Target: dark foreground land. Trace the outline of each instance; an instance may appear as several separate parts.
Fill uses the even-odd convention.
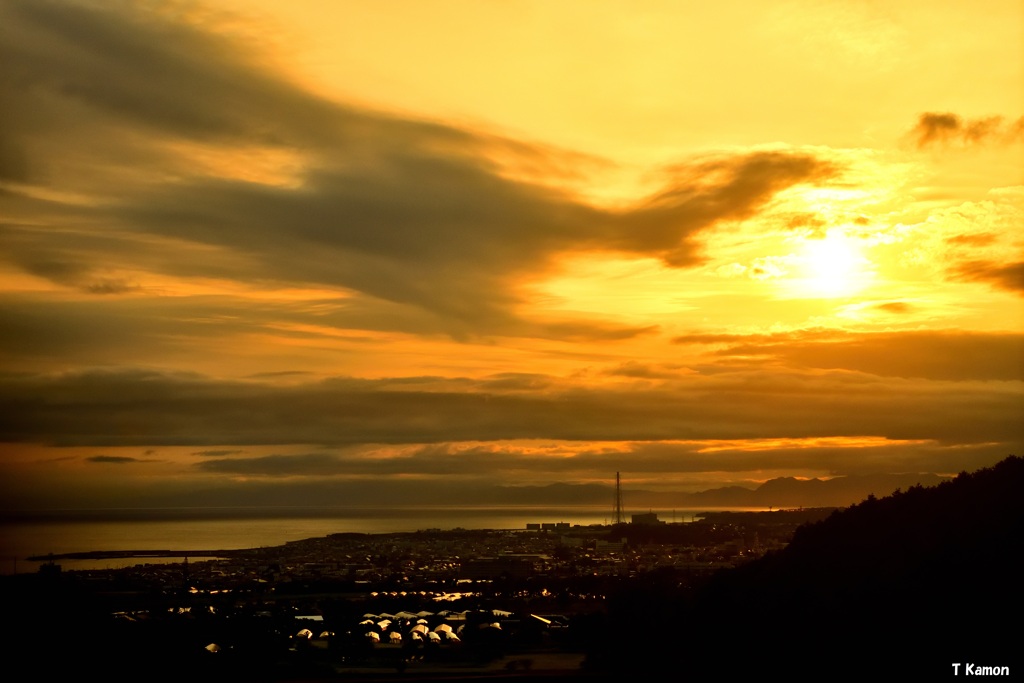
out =
[[[917,487],[843,509],[707,516],[703,522],[684,525],[634,525],[529,533],[460,530],[381,535],[342,534],[256,551],[193,551],[189,561],[98,572],[61,572],[55,559],[38,573],[1,577],[7,667],[44,678],[97,677],[110,681],[148,678],[235,681],[566,679],[628,679],[638,674],[694,680],[779,674],[798,681],[868,677],[929,679],[985,670],[987,675],[1021,674],[1018,659],[1024,561],[1024,461],[1012,456],[997,465],[930,488]],[[199,561],[208,552],[220,559]]]

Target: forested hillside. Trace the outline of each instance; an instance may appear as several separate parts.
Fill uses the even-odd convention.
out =
[[[1020,580],[1024,566],[1024,459],[1013,455],[993,467],[969,473],[934,487],[916,487],[882,498],[870,497],[821,521],[801,526],[787,548],[732,570],[723,571],[692,592],[681,591],[670,576],[654,577],[610,599],[608,619],[614,630],[628,623],[634,630],[609,634],[591,656],[593,665],[614,669],[648,665],[701,673],[745,670],[750,673],[798,671],[812,666],[821,674],[857,671],[867,674],[893,670],[909,674],[952,675],[952,662],[1014,666],[1019,640],[1022,602]],[[646,634],[651,628],[673,642],[672,647],[659,647]]]

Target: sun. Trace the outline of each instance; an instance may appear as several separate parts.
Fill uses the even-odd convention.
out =
[[[871,277],[871,264],[863,252],[863,246],[860,241],[838,231],[829,231],[825,237],[816,239],[804,238],[798,257],[800,269],[800,288],[805,296],[827,298],[847,296],[852,295],[867,285]]]

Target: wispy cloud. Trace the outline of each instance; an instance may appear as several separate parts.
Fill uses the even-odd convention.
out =
[[[0,82],[14,111],[9,128],[13,140],[47,172],[32,176],[15,203],[22,213],[38,208],[31,189],[55,184],[93,196],[86,206],[55,202],[45,223],[23,223],[6,235],[7,258],[27,272],[95,294],[137,292],[142,285],[126,272],[138,268],[180,277],[255,279],[341,288],[370,298],[423,311],[449,332],[541,335],[630,336],[638,332],[588,320],[539,325],[520,319],[521,279],[543,275],[559,254],[575,250],[607,250],[654,257],[679,268],[702,262],[699,234],[721,222],[752,217],[778,193],[797,184],[826,182],[840,172],[835,162],[801,151],[742,152],[699,157],[672,165],[663,189],[625,209],[599,208],[551,187],[508,177],[493,156],[526,155],[533,162],[569,153],[501,138],[492,134],[354,108],[316,97],[250,59],[242,46],[209,36],[191,24],[176,24],[119,6],[115,13],[97,6],[14,2],[5,13],[14,29],[3,50],[11,77]],[[244,168],[253,162],[244,149],[283,149],[299,159],[296,182],[281,186],[201,173],[185,147],[168,147],[166,140],[189,141],[225,158],[222,166]],[[96,144],[105,147],[102,168],[91,163]],[[165,169],[157,176],[137,172],[141,167]]]
[[[958,264],[951,268],[950,273],[954,278],[969,281],[987,283],[999,288],[1024,295],[1024,262],[1008,263],[998,263],[987,261],[971,261]]]
[[[923,148],[938,145],[956,144],[966,146],[973,146],[987,144],[1007,144],[1018,141],[1024,140],[1024,116],[1012,122],[1001,116],[993,116],[971,119],[966,119],[956,114],[947,112],[941,113],[927,112],[920,115],[917,123],[911,133],[918,147]]]
[[[805,367],[858,371],[880,376],[959,381],[982,380],[1024,381],[1024,335],[1016,333],[984,333],[953,330],[853,333],[824,329],[810,329],[798,331],[763,335],[716,335],[700,334],[678,337],[676,343],[723,345],[716,353],[725,357],[773,359]],[[890,311],[903,312],[905,307],[885,304]]]
[[[503,439],[634,440],[800,436],[875,435],[897,439],[924,438],[969,442],[1020,438],[1019,393],[1011,387],[970,380],[1020,380],[1021,337],[926,334],[897,338],[852,337],[824,343],[775,340],[760,344],[737,340],[719,354],[740,360],[753,355],[770,356],[797,366],[791,371],[778,367],[769,375],[740,361],[731,371],[683,376],[653,384],[640,379],[635,386],[587,386],[551,377],[539,390],[499,389],[485,381],[424,378],[419,387],[410,381],[335,379],[286,387],[153,372],[122,371],[8,378],[2,385],[3,430],[10,440],[70,445],[341,444],[457,442]],[[910,402],[916,409],[909,417],[901,407]],[[981,414],[974,408],[980,400],[988,408]]]
[[[197,451],[192,454],[206,458],[218,458],[237,455],[245,452],[242,450],[218,449],[213,449],[209,450]]]
[[[966,115],[972,102],[1005,102],[985,85],[927,81],[949,95],[938,112],[901,84],[942,72],[930,59],[904,59],[917,35],[910,8],[902,18],[816,7],[786,20],[770,6],[746,27],[711,4],[697,13],[652,12],[687,24],[682,34],[649,21],[638,35],[613,12],[573,37],[529,55],[479,65],[480,77],[451,85],[460,95],[428,108],[377,94],[444,64],[395,63],[390,54],[319,53],[311,40],[309,59],[350,69],[374,62],[381,82],[343,91],[267,40],[298,28],[285,4],[236,30],[214,0],[184,5],[117,0],[9,0],[0,4],[0,198],[0,468],[11,500],[161,502],[368,500],[389,490],[394,497],[483,499],[508,482],[594,482],[620,469],[657,487],[765,479],[769,475],[965,469],[1020,450],[1024,338],[1009,308],[1023,290],[1019,233],[1023,204],[1014,162],[1024,123],[1011,115]],[[877,69],[851,71],[854,39],[835,56],[797,39],[809,27],[859,26],[848,38],[900,26]],[[532,122],[511,97],[537,85],[535,115],[573,115],[595,128],[580,137]],[[764,65],[699,35],[719,21],[764,55]],[[499,124],[458,108],[486,80]],[[1006,9],[957,13],[995,31],[1005,23]],[[879,107],[864,92],[898,92],[893,102]],[[561,20],[578,11],[571,3],[554,10]],[[381,44],[398,44],[393,20]],[[598,128],[619,139],[594,144]],[[965,60],[975,43],[949,51]]]
[[[144,460],[132,457],[119,456],[98,455],[87,458],[89,462],[109,464],[115,464],[119,465],[132,463],[145,462]]]

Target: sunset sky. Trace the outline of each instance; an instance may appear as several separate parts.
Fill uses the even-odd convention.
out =
[[[694,491],[734,484],[751,487],[773,477],[975,470],[1024,451],[1024,10],[1021,0],[767,1],[287,0],[3,0],[0,9],[0,494],[5,509],[193,505],[287,505],[422,501],[457,504],[494,485],[608,484],[619,470],[633,488]]]

